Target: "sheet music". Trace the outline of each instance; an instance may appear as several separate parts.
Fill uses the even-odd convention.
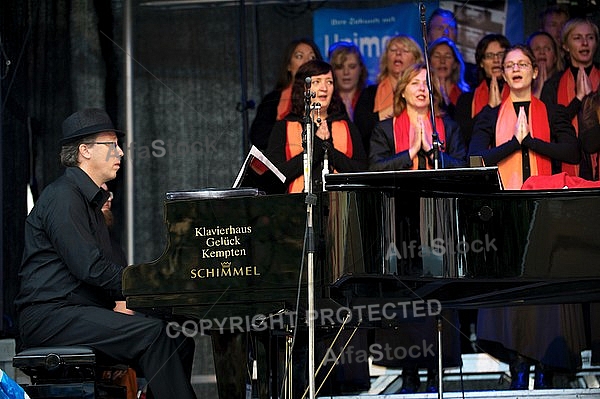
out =
[[[261,175],[267,171],[271,171],[283,184],[285,181],[285,177],[279,170],[259,149],[254,146],[252,146],[233,184],[232,188],[239,188],[241,183],[249,168],[251,168],[257,174]]]

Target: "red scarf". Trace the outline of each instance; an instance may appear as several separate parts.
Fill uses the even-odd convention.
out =
[[[480,112],[482,108],[489,104],[489,88],[486,80],[483,80],[474,92],[472,104],[472,111],[471,116],[474,117]],[[509,94],[509,89],[505,83],[501,94],[502,102],[507,98]]]
[[[523,184],[523,174],[522,153],[519,149],[498,163],[498,167],[504,187],[507,189],[520,189]],[[528,119],[531,129],[530,136],[550,143],[550,130],[546,108],[543,102],[531,95]],[[496,125],[496,147],[511,140],[514,135],[514,131],[518,118],[512,101],[509,96],[501,105]],[[548,176],[552,174],[551,162],[549,157],[534,152],[529,149],[531,176],[544,175]]]
[[[458,98],[462,92],[459,88],[457,84],[453,84],[448,96],[450,100],[450,102],[454,105],[456,105]]]
[[[352,101],[352,109],[354,109],[355,108],[361,93],[362,93],[362,90],[357,90],[354,95]]]
[[[354,118],[354,110],[358,101],[359,98],[362,91],[363,90],[356,90],[356,91],[352,99],[351,105],[352,109],[348,112],[351,117],[351,120],[355,119]]]
[[[350,107],[346,106],[346,110],[349,117],[353,122],[354,118],[354,111],[362,90],[356,90],[351,100]]]
[[[395,153],[397,154],[410,148],[410,144],[415,133],[413,124],[411,122],[406,109],[398,117],[394,117],[393,122],[393,128],[395,148]],[[445,129],[443,121],[441,117],[436,117],[435,119],[436,127],[440,141],[445,142]],[[430,119],[430,115],[428,114],[427,118],[424,118],[425,131],[429,138],[433,131]],[[418,162],[413,162],[412,169],[418,169]],[[427,164],[427,169],[431,168],[428,161]]]
[[[567,68],[560,78],[557,94],[557,103],[567,107],[576,95],[576,83],[571,68]],[[590,78],[592,85],[592,91],[596,91],[600,83],[600,71],[595,67],[593,67],[590,73]],[[579,165],[577,165],[562,163],[561,170],[572,176],[579,176]],[[591,154],[592,167],[594,171],[597,168],[599,153]],[[577,116],[575,116],[572,121],[577,137],[579,132],[578,125]]]
[[[332,122],[331,136],[334,148],[344,154],[350,159],[353,154],[353,146],[349,126],[345,120]],[[286,160],[289,160],[303,152],[302,137],[303,126],[300,122],[288,121],[286,124]],[[288,185],[288,193],[301,193],[304,189],[304,175],[301,175]]]

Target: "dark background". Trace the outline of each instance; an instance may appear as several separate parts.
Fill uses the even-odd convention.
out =
[[[273,87],[284,47],[293,38],[312,35],[312,12],[321,7],[353,8],[387,6],[399,1],[293,1],[235,2],[204,3],[181,7],[172,2],[132,1],[133,61],[133,102],[135,147],[128,149],[119,178],[109,185],[115,196],[116,231],[120,238],[124,236],[123,202],[124,194],[124,172],[133,167],[134,228],[135,234],[133,264],[157,259],[166,246],[162,204],[166,191],[215,187],[230,187],[247,151],[246,132],[256,110],[244,108],[245,100],[258,102]],[[0,5],[1,73],[1,131],[0,152],[2,167],[2,236],[0,280],[3,315],[0,325],[1,336],[15,336],[13,299],[18,287],[16,278],[22,250],[23,226],[27,211],[27,186],[31,187],[33,198],[62,172],[58,159],[61,124],[66,116],[83,107],[95,106],[107,109],[117,126],[124,129],[124,32],[123,0],[3,0]],[[538,13],[554,1],[523,1],[526,35],[538,29]],[[598,10],[587,1],[570,1],[571,15],[588,15],[598,21]],[[162,140],[163,156],[151,156],[152,144],[160,144],[156,140]]]

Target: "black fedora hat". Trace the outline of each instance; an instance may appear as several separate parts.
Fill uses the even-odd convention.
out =
[[[119,138],[125,134],[121,131],[116,129],[107,113],[104,110],[95,108],[88,108],[74,113],[65,119],[62,126],[62,137],[59,143],[63,144],[94,134],[104,132],[115,132]]]

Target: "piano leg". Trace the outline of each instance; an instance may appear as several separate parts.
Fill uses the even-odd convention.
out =
[[[252,385],[253,361],[257,361],[257,384],[252,386],[253,396],[262,399],[290,398],[289,390],[293,382],[291,376],[294,371],[286,370],[289,334],[285,331],[275,330],[247,333],[220,333],[216,331],[211,333],[213,352],[219,397],[223,399],[247,399],[246,386]],[[288,377],[284,378],[286,372],[288,372]],[[300,384],[299,390],[305,385]]]
[[[249,338],[247,333],[222,333],[216,331],[211,333],[213,353],[219,398],[225,399],[246,399],[246,388],[247,384],[251,384],[251,378],[252,369],[249,363],[248,352],[248,340]]]
[[[256,332],[252,333],[253,339],[253,349],[257,363],[259,397],[267,399],[289,398],[291,397],[289,393],[293,382],[292,371],[286,369],[287,360],[289,356],[289,339],[291,333],[281,330],[269,330],[262,332]]]

